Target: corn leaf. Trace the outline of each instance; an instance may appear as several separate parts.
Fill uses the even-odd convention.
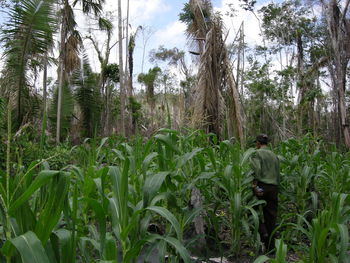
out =
[[[158,156],[158,153],[157,152],[153,152],[149,154],[144,158],[144,159],[142,163],[142,169],[145,174],[151,162],[154,158]]]
[[[173,246],[179,254],[185,263],[187,263],[191,262],[189,253],[188,252],[184,246],[183,246],[179,240],[172,237],[163,237],[161,238],[169,244]]]
[[[50,262],[44,248],[43,247],[40,241],[37,237],[33,232],[30,231],[22,235],[11,240],[11,242],[16,248],[19,252],[21,256],[22,260],[23,263],[46,263]]]
[[[179,159],[177,167],[178,169],[182,167],[189,161],[204,149],[202,148],[196,148],[191,152],[186,153]]]
[[[106,212],[103,208],[103,207],[97,200],[90,198],[86,198],[84,199],[93,210],[99,224],[100,244],[100,253],[102,256],[104,249],[106,234]]]
[[[175,143],[172,141],[170,136],[161,134],[157,134],[154,138],[163,143],[166,147],[179,154],[180,152]]]
[[[264,255],[260,256],[252,263],[262,263],[267,262],[271,259],[270,258]]]
[[[152,207],[147,207],[146,209],[154,212],[160,215],[169,221],[173,227],[176,233],[179,240],[182,240],[182,232],[180,228],[180,225],[178,221],[175,217],[170,211],[165,208],[157,206],[150,206]]]
[[[165,172],[160,172],[151,176],[147,177],[143,188],[143,203],[144,207],[147,207],[157,193],[159,189],[163,183],[165,179],[165,178],[171,173],[167,171]]]
[[[103,252],[103,259],[104,259],[108,262],[114,262],[117,257],[117,246],[115,238],[110,234],[109,233],[106,237],[104,246],[105,248]],[[101,243],[100,245],[102,246]]]
[[[56,256],[59,260],[58,262],[62,263],[69,262],[71,258],[70,252],[73,250],[70,247],[72,243],[72,232],[66,229],[59,229],[55,231],[54,231],[51,236],[51,242],[53,246]]]
[[[35,232],[44,245],[50,236],[52,231],[57,224],[60,218],[63,208],[64,201],[66,198],[69,187],[69,174],[67,173],[61,172],[55,179],[52,183],[49,190],[49,198],[40,214],[35,228]]]
[[[25,191],[24,193],[23,193],[10,205],[9,214],[11,214],[17,209],[30,198],[33,193],[41,187],[50,181],[51,178],[59,173],[59,171],[50,171],[44,170],[39,173],[39,174]]]

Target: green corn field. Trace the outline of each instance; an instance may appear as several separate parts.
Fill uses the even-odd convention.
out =
[[[1,171],[0,199],[1,209],[1,226],[0,230],[1,262],[45,263],[50,262],[64,263],[71,262],[196,262],[194,258],[207,262],[213,257],[233,259],[250,258],[252,262],[288,262],[288,254],[296,255],[296,262],[348,262],[349,255],[350,189],[350,155],[323,148],[323,144],[309,137],[299,140],[291,139],[283,142],[275,148],[281,161],[281,186],[279,195],[280,203],[275,256],[262,255],[258,229],[260,213],[257,207],[263,202],[254,198],[250,188],[251,176],[249,160],[254,149],[243,149],[229,141],[219,141],[201,131],[194,131],[185,135],[173,130],[163,129],[149,139],[138,138],[128,141],[112,137],[99,140],[87,140],[81,145],[65,149],[69,154],[65,155],[55,149],[45,159],[24,163],[11,162],[9,172]],[[200,204],[194,207],[191,200],[195,188],[200,195]],[[196,233],[196,221],[199,217],[204,223],[203,234]]]

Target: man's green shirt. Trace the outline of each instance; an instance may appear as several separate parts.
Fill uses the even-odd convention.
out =
[[[265,146],[264,146],[259,149],[256,150],[251,159],[251,164],[254,172],[254,176],[257,181],[268,184],[279,185],[280,178],[279,165],[279,161],[277,156]]]

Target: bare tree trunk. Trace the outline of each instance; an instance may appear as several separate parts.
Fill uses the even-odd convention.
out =
[[[120,86],[120,130],[121,134],[125,136],[125,96],[126,98],[125,89],[124,77],[123,66],[123,54],[122,33],[122,19],[121,4],[121,0],[118,0],[118,15],[119,45],[119,66]]]
[[[242,97],[243,99],[244,93],[244,80],[245,64],[245,41],[244,24],[244,20],[242,23],[242,54],[242,58],[241,75],[241,82],[240,80],[241,86],[241,91]],[[237,88],[239,88],[238,86]]]
[[[281,138],[283,141],[286,137],[286,122],[285,105],[285,95],[283,89],[282,90],[282,131]],[[282,52],[280,48],[279,52],[280,58],[280,69],[282,72],[283,68],[282,57]],[[283,76],[281,79],[281,83],[283,80]],[[286,61],[287,63],[289,62],[287,61]]]
[[[205,235],[205,223],[203,218],[203,214],[198,214],[193,220],[195,228],[196,235],[200,237],[196,246],[198,250],[203,250],[205,249],[206,241],[204,237]],[[203,201],[202,200],[202,196],[199,190],[195,187],[193,187],[191,193],[191,204],[194,209],[198,209],[203,206],[202,205]]]
[[[299,95],[299,99],[298,112],[299,110],[298,119],[298,123],[297,127],[299,136],[303,134],[303,127],[305,116],[308,112],[306,108],[307,108],[306,104],[305,97],[307,90],[304,79],[304,56],[302,39],[300,33],[299,33],[296,40],[297,44],[297,52],[298,60],[297,67],[298,81],[300,86],[299,88],[300,92]]]
[[[337,84],[336,82],[338,93],[339,112],[340,118],[340,123],[342,130],[342,134],[344,137],[345,148],[350,149],[350,143],[349,124],[347,118],[346,106],[345,101],[345,78],[346,68],[342,69],[341,65],[338,65],[337,80]]]
[[[46,134],[47,120],[47,57],[46,55],[44,62],[43,82],[43,115],[41,133],[40,148],[42,151],[43,146],[44,146]]]
[[[229,89],[231,97],[230,114],[230,118],[232,118],[232,123],[236,124],[235,125],[235,128],[236,134],[239,139],[242,148],[243,146],[244,148],[244,137],[242,120],[241,109],[241,105],[239,99],[239,94],[237,89],[236,84],[233,78],[233,75],[231,71],[229,71],[228,81]],[[230,62],[226,61],[227,65],[229,65],[228,63]]]
[[[64,70],[65,42],[67,31],[64,21],[66,20],[66,14],[64,10],[63,13],[61,28],[60,45],[59,62],[59,66],[58,87],[58,92],[57,111],[56,132],[56,143],[58,144],[60,141],[61,118],[62,98],[62,91],[64,79]],[[64,0],[64,5],[68,5],[68,0]]]
[[[346,149],[350,149],[350,143],[349,124],[347,118],[345,98],[346,75],[346,71],[349,59],[349,56],[346,49],[349,41],[349,33],[346,20],[346,14],[349,6],[350,0],[346,1],[345,5],[342,6],[343,10],[340,10],[337,0],[330,0],[327,4],[322,0],[321,1],[326,11],[326,16],[331,45],[333,50],[334,66],[334,78],[333,85],[337,95],[337,106],[339,117],[340,124],[345,145]]]
[[[240,24],[239,33],[240,37],[239,38],[238,50],[237,57],[237,74],[236,72],[237,87],[241,86],[240,85],[240,78],[241,72],[240,74],[241,64],[241,59],[242,43],[242,31],[243,21],[241,25]],[[243,95],[243,93],[240,94]]]
[[[129,98],[133,96],[132,83],[132,78],[133,77],[128,74],[128,63],[130,54],[129,53],[129,5],[129,0],[127,2],[127,10],[126,29],[126,51],[125,70],[125,83],[127,91],[127,97]],[[128,122],[127,129],[127,133],[133,133],[134,129],[133,124],[133,118],[131,106],[129,99],[127,103],[129,106],[129,114],[127,118],[127,124]]]

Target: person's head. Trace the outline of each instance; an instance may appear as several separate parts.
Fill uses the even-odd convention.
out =
[[[260,149],[262,146],[266,146],[268,143],[268,136],[265,134],[259,134],[256,138],[255,143],[256,141],[256,148]]]

